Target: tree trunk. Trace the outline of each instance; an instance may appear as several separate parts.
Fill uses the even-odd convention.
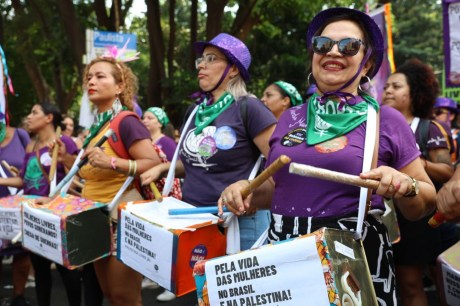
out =
[[[174,0],[169,0],[169,25],[170,29],[169,36],[168,53],[167,57],[168,63],[168,78],[172,79],[174,75],[174,49],[176,41],[175,42],[176,33],[175,12],[176,5],[176,1]]]
[[[222,21],[224,14],[224,9],[228,2],[228,0],[206,0],[207,8],[207,15],[208,13],[206,24],[206,32],[207,40],[210,40],[218,34],[222,32]]]
[[[75,64],[76,63],[79,75],[81,77],[84,66],[83,65],[83,56],[85,53],[85,42],[84,31],[78,19],[72,0],[58,0],[57,4],[64,30],[67,35],[73,54]]]
[[[94,0],[94,2],[93,6],[96,16],[98,24],[101,29],[107,30],[111,30],[111,21],[106,9],[105,0]]]
[[[164,56],[164,50],[163,37],[160,18],[161,16],[159,0],[145,0],[147,8],[147,28],[149,36],[148,38],[150,50],[150,61],[149,78],[147,92],[147,97],[151,104],[161,107],[163,105],[162,96],[162,89],[161,82],[165,79]]]
[[[190,18],[190,68],[191,70],[195,69],[195,60],[196,56],[195,52],[193,48],[193,43],[197,41],[198,18],[198,0],[191,0]]]
[[[239,7],[235,18],[232,25],[230,33],[243,41],[245,41],[248,35],[254,26],[260,22],[258,16],[253,16],[252,12],[258,0],[252,0],[248,1],[244,0],[245,1],[239,1]]]

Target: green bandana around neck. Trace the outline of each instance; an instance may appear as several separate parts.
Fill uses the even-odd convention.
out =
[[[196,114],[195,121],[196,128],[194,132],[196,136],[201,133],[203,129],[209,125],[225,110],[229,107],[234,100],[234,98],[231,94],[226,92],[214,103],[208,106],[206,105],[206,101],[202,102],[199,106]]]
[[[7,127],[5,122],[1,121],[0,122],[0,142],[1,144],[4,140],[6,136],[7,131]]]
[[[307,130],[306,145],[314,145],[346,134],[354,129],[367,120],[367,114],[368,102],[372,105],[377,112],[379,109],[379,104],[374,98],[368,95],[362,95],[364,101],[360,102],[355,105],[351,105],[345,104],[342,111],[338,111],[339,103],[329,99],[323,106],[317,100],[318,94],[316,93],[310,97],[307,109]]]
[[[122,106],[121,110],[117,111],[113,108],[106,111],[102,113],[97,113],[95,121],[92,125],[89,130],[89,133],[85,139],[84,143],[83,144],[83,149],[85,149],[93,138],[97,135],[102,127],[122,110],[127,110],[127,106]]]

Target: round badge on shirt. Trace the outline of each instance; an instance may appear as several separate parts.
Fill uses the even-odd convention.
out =
[[[40,163],[44,166],[49,166],[51,165],[51,161],[52,159],[49,153],[50,152],[46,152],[40,156]]]
[[[215,154],[217,150],[216,146],[216,142],[213,137],[209,136],[207,136],[203,138],[199,144],[198,148],[198,152],[201,156],[208,157],[209,157]]]
[[[303,128],[298,128],[288,132],[281,140],[282,147],[283,146],[288,147],[292,147],[300,144],[305,142],[306,136],[306,130]]]
[[[223,150],[228,150],[234,147],[235,144],[237,139],[236,137],[236,133],[233,128],[232,128],[228,126],[222,126],[217,129],[214,135],[214,137],[216,144],[217,148]]]
[[[330,140],[323,142],[319,144],[315,145],[315,149],[320,153],[331,153],[336,152],[343,149],[347,146],[348,142],[348,138],[345,136],[341,136]]]

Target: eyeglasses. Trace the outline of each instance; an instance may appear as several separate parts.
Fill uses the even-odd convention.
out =
[[[347,56],[353,56],[357,54],[361,47],[364,43],[362,40],[354,38],[345,38],[338,41],[332,40],[331,38],[323,36],[314,36],[312,39],[312,48],[315,53],[319,54],[324,55],[331,51],[334,45],[337,44],[338,50],[342,55]]]
[[[445,114],[450,115],[450,111],[445,109],[435,109],[434,112],[436,116],[439,116]]]
[[[208,55],[203,55],[203,56],[196,59],[195,62],[196,69],[198,69],[199,65],[203,62],[207,65],[207,64],[211,64],[218,60],[222,60],[226,61],[226,59],[217,57],[216,55],[212,54],[206,54]]]

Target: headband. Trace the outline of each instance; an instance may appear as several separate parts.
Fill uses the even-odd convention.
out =
[[[153,114],[154,114],[158,121],[161,123],[162,127],[166,126],[170,121],[167,115],[164,110],[158,107],[151,107],[146,110],[147,111]]]
[[[292,84],[282,81],[278,81],[274,83],[274,84],[278,85],[282,90],[286,92],[286,93],[290,98],[292,106],[296,106],[302,104],[303,102],[302,98],[298,91],[297,90]]]

